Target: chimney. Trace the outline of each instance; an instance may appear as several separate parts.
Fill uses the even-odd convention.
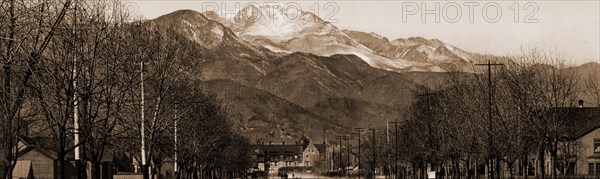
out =
[[[583,100],[578,100],[578,106],[579,108],[583,108],[584,102]]]

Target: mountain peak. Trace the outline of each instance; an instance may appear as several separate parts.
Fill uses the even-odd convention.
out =
[[[320,29],[327,24],[317,16],[309,12],[304,12],[297,9],[285,9],[279,5],[270,5],[268,4],[260,6],[254,5],[247,6],[240,10],[233,19],[226,23],[235,31],[239,33],[242,36],[246,35],[255,36],[263,36],[280,37],[286,39],[291,39],[286,37],[290,37],[297,33],[309,28]]]
[[[220,15],[219,15],[214,11],[207,11],[203,13],[202,14],[209,19],[217,21],[222,21],[219,19],[221,19]]]
[[[373,32],[368,33],[372,36],[373,36],[380,39],[382,39],[386,38],[374,32]]]
[[[181,9],[183,10],[178,10],[161,16],[155,19],[170,19],[174,18],[191,19],[191,18],[195,19],[199,19],[206,20],[207,18],[201,13],[197,11],[189,9]]]

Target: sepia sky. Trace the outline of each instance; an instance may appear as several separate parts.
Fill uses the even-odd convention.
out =
[[[339,28],[377,33],[391,39],[419,36],[429,38],[436,38],[470,52],[500,55],[513,54],[519,54],[522,50],[536,47],[550,51],[556,51],[577,65],[592,61],[600,62],[600,0],[576,1],[435,1],[360,1],[356,0],[336,1],[303,1],[253,1],[257,5],[272,4],[284,6],[291,11],[298,9],[316,14],[323,19],[331,22]],[[231,17],[236,10],[248,5],[250,1],[213,1],[179,0],[121,0],[130,6],[129,10],[139,17],[151,19],[179,9],[191,9],[199,11],[214,10],[223,16]]]

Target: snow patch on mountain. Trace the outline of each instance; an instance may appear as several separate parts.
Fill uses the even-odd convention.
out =
[[[224,36],[224,32],[223,29],[218,26],[215,26],[211,31],[217,35],[222,38]]]
[[[471,54],[468,53],[464,51],[454,47],[455,46],[447,45],[446,46],[447,50],[448,49],[458,56],[464,60],[470,61],[471,57]]]

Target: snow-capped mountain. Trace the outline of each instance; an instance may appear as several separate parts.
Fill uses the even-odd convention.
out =
[[[173,28],[182,35],[197,43],[202,47],[211,50],[226,49],[232,53],[243,53],[249,55],[259,56],[263,57],[270,52],[260,46],[249,43],[237,36],[232,30],[220,23],[216,14],[203,14],[193,10],[180,10],[161,16],[149,22],[165,27]]]
[[[285,11],[281,6],[275,5],[270,5],[258,6],[250,5],[240,10],[234,18],[225,20],[222,19],[222,23],[231,28],[238,36],[247,41],[264,47],[276,52],[288,53],[299,52],[309,53],[322,56],[329,56],[337,54],[352,54],[359,57],[371,66],[381,69],[398,72],[407,71],[446,71],[435,64],[424,61],[415,61],[407,59],[397,58],[393,59],[378,54],[369,48],[363,45],[344,33],[331,23],[324,21],[317,16],[309,12],[302,12],[295,10]]]
[[[406,59],[411,61],[424,62],[442,66],[447,70],[470,71],[470,65],[473,61],[473,58],[477,56],[477,54],[472,54],[456,47],[445,43],[437,39],[426,39],[422,37],[411,37],[406,39],[402,38],[390,41],[387,38],[373,32],[369,33],[347,30],[343,30],[343,32],[365,46],[371,49],[376,53],[382,56],[393,59]]]
[[[187,77],[202,80],[203,90],[216,95],[226,109],[233,126],[246,136],[280,140],[303,134],[319,134],[324,130],[342,130],[360,126],[365,127],[385,123],[384,119],[403,115],[402,111],[409,106],[421,86],[431,86],[441,84],[447,76],[442,73],[394,73],[398,71],[442,71],[446,69],[443,64],[437,65],[427,61],[398,60],[381,55],[370,45],[356,40],[329,23],[325,22],[305,12],[303,24],[287,24],[283,22],[272,24],[256,21],[243,21],[225,25],[220,22],[227,22],[215,13],[208,12],[202,13],[190,10],[180,10],[146,22],[162,28],[174,29],[182,38],[195,42],[194,46],[201,54],[200,59],[182,59],[188,64],[194,64]],[[426,44],[416,39],[407,41],[393,41],[398,47],[402,44]],[[275,53],[265,47],[270,42],[272,48],[278,48],[281,52]],[[268,28],[281,28],[274,33]],[[429,40],[430,46],[438,42]]]

